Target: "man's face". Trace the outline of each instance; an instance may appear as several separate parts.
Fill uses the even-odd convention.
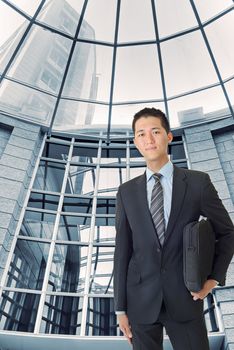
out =
[[[163,127],[159,118],[150,116],[148,117],[142,117],[136,122],[135,127],[135,135],[134,142],[136,146],[139,151],[143,156],[147,162],[156,161],[163,161],[167,156],[168,143],[172,141],[173,137],[172,133],[170,132],[167,134],[166,130]]]

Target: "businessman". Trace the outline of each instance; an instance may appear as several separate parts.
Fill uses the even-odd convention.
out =
[[[146,108],[135,114],[132,125],[134,134],[134,142],[140,153],[144,156],[147,167],[145,173],[121,185],[117,194],[116,221],[116,246],[114,258],[114,292],[115,308],[120,328],[135,350],[163,350],[163,327],[167,333],[175,350],[209,350],[208,338],[203,315],[203,300],[217,284],[221,286],[225,284],[225,275],[233,254],[234,240],[234,228],[231,220],[207,174],[203,172],[178,168],[171,163],[168,157],[168,144],[172,142],[173,137],[167,118],[163,112],[154,108]],[[206,217],[210,220],[216,235],[216,247],[215,256],[212,272],[200,291],[196,293],[192,293],[187,290],[183,280],[183,227],[190,222],[198,220],[200,216]]]

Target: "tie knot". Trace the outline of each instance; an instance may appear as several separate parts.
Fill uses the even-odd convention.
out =
[[[160,179],[162,176],[162,174],[158,173],[154,173],[153,176],[155,180],[156,181],[160,181]]]

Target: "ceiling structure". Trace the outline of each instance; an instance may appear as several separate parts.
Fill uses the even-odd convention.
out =
[[[159,108],[165,111],[173,128],[180,125],[180,112],[194,109],[206,117],[214,115],[233,115],[234,95],[234,52],[232,43],[234,42],[234,5],[232,0],[180,0],[179,4],[172,0],[55,0],[11,0],[0,0],[0,82],[0,111],[21,118],[46,126],[51,130],[66,132],[76,131],[88,126],[105,126],[108,135],[118,125],[130,126],[133,114],[146,106]]]

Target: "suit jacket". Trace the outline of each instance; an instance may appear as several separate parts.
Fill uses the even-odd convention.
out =
[[[234,248],[234,226],[216,191],[207,174],[199,171],[182,169],[174,166],[171,211],[166,231],[164,244],[161,248],[148,206],[146,187],[146,175],[144,174],[121,185],[117,194],[116,215],[116,245],[114,257],[114,290],[115,310],[125,310],[131,323],[152,323],[157,320],[163,299],[171,318],[178,321],[186,321],[201,316],[203,309],[203,300],[194,301],[190,293],[185,286],[183,278],[183,227],[190,222],[198,220],[201,214],[210,220],[216,235],[216,243],[215,256],[212,273],[209,277],[218,281],[220,285],[224,285],[226,272],[232,257]]]

